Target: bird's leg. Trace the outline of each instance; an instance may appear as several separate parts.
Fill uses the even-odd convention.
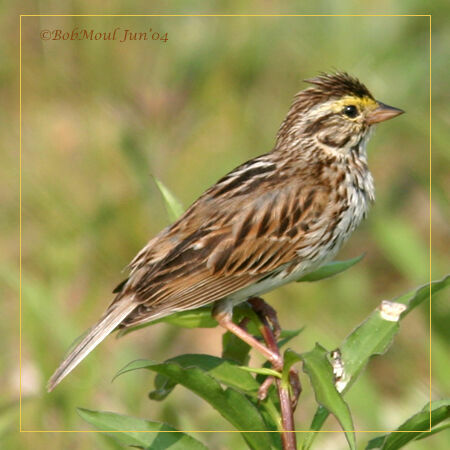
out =
[[[261,311],[254,308],[255,311],[258,315],[261,321],[261,324],[259,328],[261,334],[268,348],[272,351],[277,354],[281,361],[281,366],[283,366],[283,359],[280,353],[276,340],[275,334],[270,327],[267,320],[265,315]],[[259,386],[258,392],[258,399],[263,400],[267,397],[270,386],[274,383],[274,377],[270,376]],[[249,300],[249,303],[253,306],[252,300],[262,300],[254,298]]]
[[[283,360],[279,352],[275,342],[276,351],[274,351],[274,347],[270,348],[270,349],[259,341],[251,334],[232,321],[232,311],[228,308],[219,302],[213,307],[212,314],[213,318],[224,328],[232,333],[258,351],[271,363],[275,370],[281,371],[283,367]]]
[[[276,311],[260,297],[254,297],[248,300],[253,309],[258,315],[261,321],[260,331],[268,348],[279,355],[281,361],[284,361],[279,351],[277,340],[281,333],[281,328],[279,324]],[[295,411],[301,391],[301,386],[297,369],[291,368],[289,372],[289,381],[292,391],[291,401],[293,410]],[[261,385],[258,392],[258,397],[261,401],[267,397],[268,390],[273,382],[273,377],[268,377]],[[271,328],[269,325],[269,320],[272,326]]]
[[[274,333],[266,317],[270,316],[270,321],[274,329],[280,330],[275,311],[260,298],[253,298],[248,301],[253,307],[261,322],[260,331],[267,346],[265,346],[243,328],[236,324],[232,320],[232,305],[228,302],[219,302],[214,305],[212,311],[212,315],[222,327],[229,331],[260,352],[272,365],[275,370],[281,372],[283,368],[283,358],[280,353]],[[295,399],[290,395],[289,389],[283,386],[279,378],[275,379],[280,402],[282,425],[281,439],[285,450],[296,450],[296,440],[293,415],[293,406],[296,405],[299,391],[296,387],[300,385],[298,378],[297,372],[291,370],[289,376],[291,386]],[[258,392],[259,399],[266,397],[269,388],[273,381],[271,376],[263,382]],[[243,326],[247,325],[244,321]]]
[[[262,354],[272,365],[274,369],[281,372],[283,367],[283,359],[279,351],[276,339],[275,334],[279,335],[280,328],[275,310],[262,299],[255,297],[248,301],[261,319],[261,326],[260,331],[266,344],[263,344],[246,330],[246,326],[247,320],[243,319],[239,325],[232,322],[232,308],[226,303],[219,302],[214,305],[212,312],[213,318],[224,328],[232,333]],[[297,370],[291,367],[289,377],[293,395],[291,400],[294,410],[301,391],[301,387]],[[258,399],[264,400],[273,381],[273,377],[268,377],[261,385],[258,392]],[[267,317],[268,315],[272,328],[268,324]]]
[[[278,378],[275,381],[280,402],[281,414],[283,431],[281,435],[283,445],[283,449],[297,449],[293,413],[297,403],[296,390],[292,385],[299,386],[299,381],[297,372],[293,373],[290,369],[289,376],[289,381],[291,385],[292,395],[287,387],[283,387],[282,381]],[[277,342],[277,336],[279,336],[281,331],[275,310],[266,303],[260,298],[251,298],[248,301],[260,319],[261,323],[260,327],[260,331],[268,348],[278,355],[283,365],[283,359],[280,353]],[[258,394],[259,398],[267,396],[268,389],[273,381],[273,376],[271,381],[265,381],[260,387]],[[270,320],[272,327],[268,324]]]

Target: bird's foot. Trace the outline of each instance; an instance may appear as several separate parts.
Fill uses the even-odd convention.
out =
[[[279,323],[277,314],[274,308],[272,307],[261,298],[259,297],[253,297],[248,300],[248,303],[251,305],[253,310],[261,317],[262,315],[271,325],[273,334],[276,340],[278,340],[281,334],[281,328]]]
[[[277,340],[281,333],[281,328],[278,321],[276,311],[262,299],[258,297],[253,297],[247,301],[260,319],[260,325],[259,330],[264,340],[266,346],[246,330],[246,325],[248,321],[244,318],[239,325],[232,321],[232,312],[222,304],[218,304],[213,309],[212,315],[223,328],[235,335],[264,356],[270,363],[275,370],[281,373],[283,369],[284,363],[283,358],[278,347]],[[289,372],[290,396],[291,404],[294,411],[301,391],[301,386],[297,369],[291,368]],[[273,377],[268,377],[261,385],[258,391],[258,399],[263,400],[267,397],[269,389],[274,380]]]
[[[250,346],[258,351],[271,363],[275,370],[281,371],[283,367],[283,359],[279,352],[277,347],[269,348],[262,343],[242,327],[232,321],[232,315],[230,312],[214,308],[212,313],[215,320],[225,329],[238,337]]]

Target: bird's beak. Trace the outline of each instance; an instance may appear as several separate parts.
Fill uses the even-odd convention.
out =
[[[400,109],[384,104],[381,102],[377,101],[378,106],[366,116],[366,120],[369,125],[375,124],[381,122],[391,119],[405,112]]]

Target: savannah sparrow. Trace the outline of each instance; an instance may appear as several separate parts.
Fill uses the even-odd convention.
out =
[[[210,188],[173,224],[164,229],[141,250],[129,265],[129,277],[115,289],[116,296],[101,318],[67,357],[49,380],[48,391],[52,389],[113,330],[152,321],[175,312],[193,309],[209,304],[214,304],[213,312],[220,324],[259,349],[275,364],[277,356],[230,320],[233,306],[297,279],[332,259],[364,217],[374,199],[373,179],[367,165],[366,144],[374,124],[393,118],[404,111],[378,102],[361,82],[345,73],[323,74],[306,81],[312,85],[297,94],[289,111],[279,130],[273,150],[240,165]]]

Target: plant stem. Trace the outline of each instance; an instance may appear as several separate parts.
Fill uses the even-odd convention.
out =
[[[296,450],[296,438],[294,421],[293,416],[292,405],[289,393],[288,387],[283,387],[282,381],[276,378],[276,384],[279,396],[283,430],[281,435],[283,447],[283,450]]]
[[[296,450],[296,438],[293,411],[291,398],[288,385],[284,385],[281,380],[277,378],[275,381],[280,402],[280,406],[282,423],[282,430],[281,434],[283,450]],[[260,331],[269,350],[280,355],[278,346],[273,332],[264,314],[261,314],[261,311],[256,310],[257,313],[261,321]],[[275,370],[279,370],[279,367],[274,367]],[[262,299],[256,299],[259,301],[264,302]]]

